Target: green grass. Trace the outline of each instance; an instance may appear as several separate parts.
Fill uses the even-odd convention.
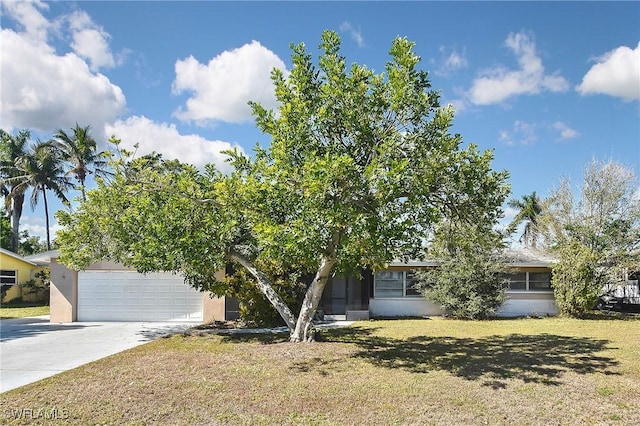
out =
[[[438,319],[359,322],[348,328],[321,332],[321,341],[311,344],[290,344],[283,335],[220,336],[199,330],[159,340],[1,395],[1,414],[22,408],[65,411],[69,417],[55,420],[38,419],[45,424],[65,424],[270,425],[274,424],[305,425],[488,424],[495,425],[588,424],[640,425],[640,317],[616,315],[584,320],[554,318],[483,321],[479,322]],[[29,424],[33,420],[6,418],[8,424]]]
[[[0,308],[0,319],[8,319],[29,317],[46,315],[50,315],[50,307],[42,305],[42,303],[24,303],[16,304],[10,303],[8,304],[3,304]]]

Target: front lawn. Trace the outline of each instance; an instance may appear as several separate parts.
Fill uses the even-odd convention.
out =
[[[46,413],[58,415],[52,424],[92,424],[245,425],[306,424],[321,425],[470,424],[511,425],[534,424],[640,424],[640,318],[616,315],[591,320],[549,319],[498,320],[477,322],[440,319],[359,322],[348,328],[322,332],[323,341],[312,344],[289,344],[283,336],[225,336],[206,334],[177,335],[153,342],[2,395],[2,413],[10,423],[20,424],[34,421],[20,416],[22,408],[42,415],[38,421],[47,424]]]
[[[30,317],[48,315],[50,314],[50,307],[41,304],[27,303],[22,303],[18,304],[12,303],[4,304],[0,307],[0,319],[6,319]]]

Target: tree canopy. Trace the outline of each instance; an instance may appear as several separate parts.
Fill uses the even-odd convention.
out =
[[[19,243],[19,224],[23,208],[25,196],[25,187],[19,187],[19,182],[15,181],[8,183],[7,179],[16,177],[20,173],[15,164],[16,159],[26,155],[31,132],[24,130],[12,135],[0,128],[0,189],[5,199],[5,208],[7,213],[10,218],[11,232],[11,238],[9,247],[12,251],[17,252]]]
[[[9,248],[16,253],[22,250],[20,241],[21,237],[19,226],[26,192],[32,188],[31,201],[32,209],[37,203],[42,192],[45,205],[47,248],[51,247],[48,222],[49,218],[46,194],[47,189],[53,191],[58,198],[68,205],[67,193],[73,186],[67,176],[75,175],[80,185],[75,187],[81,191],[82,199],[85,199],[85,187],[87,176],[94,173],[99,174],[109,173],[105,169],[107,153],[97,151],[97,143],[91,135],[89,126],[82,127],[77,124],[70,134],[60,128],[51,140],[31,142],[31,132],[23,129],[13,135],[0,128],[0,191],[5,199],[5,208],[11,224],[11,241]]]
[[[517,209],[517,213],[509,225],[509,230],[513,232],[520,224],[524,222],[524,229],[519,241],[527,247],[536,248],[538,237],[540,233],[538,226],[538,222],[543,210],[541,201],[535,191],[529,195],[523,195],[521,199],[511,199],[508,203],[509,207]]]
[[[640,199],[638,179],[632,169],[613,161],[603,162],[594,160],[585,167],[582,184],[575,193],[570,182],[564,179],[548,200],[548,211],[544,213],[546,238],[558,255],[559,261],[555,267],[552,282],[558,305],[564,315],[581,316],[593,307],[604,285],[620,281],[625,268],[639,269],[640,265]]]
[[[439,106],[439,93],[431,89],[427,72],[419,69],[420,58],[413,52],[414,44],[403,37],[393,40],[384,73],[378,74],[358,63],[347,67],[346,59],[340,54],[340,41],[336,32],[324,31],[320,45],[321,52],[316,65],[303,44],[291,45],[293,68],[287,77],[278,69],[271,73],[279,110],[267,110],[258,104],[251,103],[258,128],[271,138],[267,148],[257,145],[252,158],[236,151],[228,153],[234,172],[224,176],[210,165],[203,171],[154,156],[134,159],[125,156],[116,167],[115,177],[102,180],[76,213],[63,213],[58,217],[65,228],[59,235],[63,262],[80,269],[101,258],[114,259],[143,271],[160,270],[183,272],[189,285],[224,295],[224,284],[216,281],[213,274],[231,260],[246,269],[289,327],[292,342],[313,339],[312,320],[328,278],[334,274],[358,273],[362,268],[380,269],[396,258],[421,257],[434,225],[447,218],[487,225],[494,224],[502,213],[500,207],[508,194],[507,172],[491,170],[492,151],[479,152],[474,144],[463,147],[461,135],[449,133],[453,122],[453,109]],[[299,313],[294,314],[276,293],[266,275],[255,266],[257,262],[273,262],[314,275]]]

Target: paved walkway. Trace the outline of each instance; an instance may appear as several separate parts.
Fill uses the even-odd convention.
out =
[[[39,380],[148,342],[167,334],[183,331],[197,323],[113,322],[80,322],[64,324],[50,323],[48,316],[0,320],[0,392],[4,392]]]

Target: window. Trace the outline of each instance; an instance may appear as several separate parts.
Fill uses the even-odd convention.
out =
[[[535,291],[550,291],[551,273],[549,272],[518,272],[516,273],[509,273],[501,274],[506,281],[505,286],[508,290]]]
[[[419,291],[415,288],[416,281],[415,274],[413,271],[383,271],[375,274],[374,281],[374,297],[378,298],[401,297],[420,297],[421,295]]]
[[[406,271],[405,276],[405,296],[421,296],[421,294],[416,287],[415,287],[417,283],[417,279],[414,271]]]
[[[547,291],[551,290],[550,281],[551,283],[551,274],[548,272],[529,272],[529,291]]]
[[[16,285],[17,283],[17,271],[7,270],[1,270],[0,273],[0,284],[5,285]]]
[[[505,274],[502,276],[506,279],[505,288],[512,290],[525,290],[527,289],[526,285],[527,281],[527,272],[522,272],[520,273],[513,273]]]
[[[375,297],[402,297],[403,295],[404,272],[400,271],[386,271],[382,272],[376,273],[375,278]]]

